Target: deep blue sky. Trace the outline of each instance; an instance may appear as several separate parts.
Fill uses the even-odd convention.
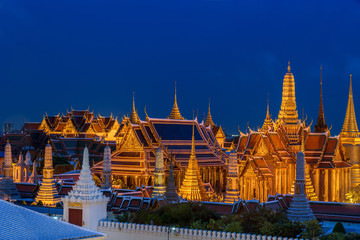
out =
[[[131,111],[132,91],[136,93],[136,106],[143,119],[145,104],[150,117],[167,117],[173,104],[174,81],[177,81],[179,108],[185,117],[192,118],[193,109],[198,109],[201,118],[206,111],[210,97],[214,122],[220,124],[230,133],[236,133],[239,124],[241,131],[246,131],[248,122],[253,129],[261,125],[265,116],[267,93],[270,97],[270,109],[272,116],[276,118],[280,107],[283,76],[286,72],[287,61],[291,59],[292,71],[295,77],[297,103],[300,117],[303,108],[310,121],[316,122],[319,102],[319,66],[323,64],[324,98],[325,117],[328,125],[333,125],[332,134],[336,135],[340,132],[345,114],[348,93],[349,73],[353,74],[355,109],[360,115],[360,1],[331,1],[203,0],[112,0],[96,1],[72,0],[56,1],[0,0],[0,52],[1,106],[0,123],[13,120],[19,128],[24,121],[41,121],[43,113],[56,114],[70,108],[83,109],[90,106],[96,113],[122,115]]]

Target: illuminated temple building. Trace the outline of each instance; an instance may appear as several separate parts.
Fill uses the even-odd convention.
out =
[[[205,126],[204,122],[199,123],[197,119],[193,120],[185,120],[181,115],[177,103],[176,95],[174,104],[169,118],[151,118],[146,114],[145,120],[141,120],[136,112],[134,101],[131,116],[123,118],[118,131],[115,135],[116,141],[116,148],[112,153],[111,163],[113,178],[121,179],[127,186],[132,187],[144,185],[154,186],[154,178],[156,151],[159,147],[163,150],[166,180],[169,174],[169,166],[171,157],[175,157],[174,166],[174,176],[176,185],[178,189],[183,181],[191,154],[192,142],[192,127],[194,123],[194,143],[197,161],[201,177],[204,183],[210,183],[213,188],[218,192],[222,192],[226,187],[226,170],[225,168],[226,156],[218,142],[210,126]],[[100,162],[91,168],[96,174],[101,175],[103,164]]]
[[[145,119],[140,119],[136,110],[134,97],[130,116],[125,116],[119,121],[112,116],[108,117],[98,116],[88,110],[80,111],[72,109],[64,115],[49,116],[45,115],[41,123],[25,123],[21,133],[4,135],[2,144],[8,140],[14,148],[14,156],[19,156],[22,152],[29,151],[34,159],[43,158],[47,140],[52,147],[54,155],[70,159],[81,159],[86,145],[89,151],[91,171],[96,175],[103,178],[103,188],[110,188],[112,179],[121,181],[127,187],[134,189],[143,186],[157,186],[154,195],[159,196],[171,193],[169,198],[176,200],[178,195],[184,195],[184,186],[189,183],[186,170],[192,169],[192,174],[196,173],[197,182],[211,187],[217,195],[222,195],[225,202],[233,202],[239,199],[267,201],[269,195],[294,193],[294,187],[296,171],[296,158],[301,146],[301,133],[304,132],[303,151],[305,158],[305,192],[309,200],[345,202],[345,195],[353,187],[360,183],[360,135],[356,121],[351,82],[350,78],[349,99],[342,131],[339,136],[331,136],[330,131],[325,121],[322,93],[322,76],[320,83],[320,101],[318,118],[314,127],[315,131],[311,131],[312,126],[299,118],[295,95],[295,81],[289,65],[283,80],[282,100],[279,112],[276,119],[272,119],[268,103],[265,119],[262,127],[256,130],[251,129],[235,138],[225,140],[225,134],[220,126],[214,124],[209,105],[207,116],[202,121],[188,120],[181,115],[177,101],[176,88],[173,106],[168,116],[163,118],[150,117],[145,110]],[[105,168],[103,162],[104,150],[107,145]],[[169,185],[170,161],[172,165],[172,177]],[[156,164],[156,155],[160,161]]]
[[[281,108],[278,117],[275,121],[270,120],[268,113],[263,127],[257,131],[250,130],[248,134],[241,133],[239,139],[237,139],[237,151],[239,159],[240,174],[240,199],[259,199],[266,202],[268,195],[292,193],[295,176],[296,155],[300,148],[300,133],[304,130],[305,137],[304,141],[305,167],[305,188],[307,196],[310,200],[331,201],[344,201],[346,193],[350,190],[351,180],[350,170],[351,166],[348,162],[344,161],[344,153],[338,137],[331,137],[330,133],[325,124],[322,102],[322,91],[320,95],[320,107],[319,116],[320,120],[317,124],[316,131],[312,133],[309,126],[306,127],[304,122],[299,119],[296,105],[295,94],[295,81],[290,69],[289,63],[288,70],[284,77]]]
[[[3,142],[9,141],[13,147],[13,154],[16,156],[25,151],[29,151],[31,155],[34,159],[43,158],[45,154],[44,150],[49,140],[54,152],[57,156],[72,160],[78,161],[82,160],[82,156],[85,146],[89,147],[90,160],[99,161],[103,159],[103,153],[107,143],[111,148],[115,148],[115,135],[119,128],[119,124],[116,118],[112,116],[108,117],[98,116],[88,110],[72,110],[63,115],[50,116],[46,114],[41,122],[26,122],[23,127],[20,133],[12,133],[8,134],[3,137]]]

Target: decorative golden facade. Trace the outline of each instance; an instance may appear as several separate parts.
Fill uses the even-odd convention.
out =
[[[251,131],[247,134],[241,134],[237,142],[237,150],[239,159],[240,177],[240,198],[245,199],[258,199],[262,201],[266,201],[269,194],[274,196],[276,193],[283,194],[290,194],[293,190],[293,185],[295,178],[295,167],[296,155],[300,149],[300,134],[303,130],[305,134],[304,138],[305,172],[305,191],[307,195],[311,200],[331,201],[345,201],[345,194],[350,190],[350,170],[351,166],[348,162],[344,161],[344,153],[338,137],[331,137],[329,131],[315,133],[311,133],[310,128],[312,126],[307,126],[298,119],[298,113],[296,108],[295,91],[295,83],[294,78],[290,71],[290,64],[285,75],[283,83],[282,103],[278,118],[274,124],[271,120],[268,113],[265,120],[264,127],[258,132]],[[323,113],[318,114],[321,118]]]
[[[106,141],[115,141],[115,135],[119,127],[119,124],[116,118],[111,115],[110,117],[104,117],[100,115],[97,117],[95,117],[94,113],[87,110],[72,110],[61,116],[59,114],[55,116],[51,116],[45,115],[38,129],[43,131],[50,135],[57,135],[68,138],[81,136],[89,138],[102,138]]]

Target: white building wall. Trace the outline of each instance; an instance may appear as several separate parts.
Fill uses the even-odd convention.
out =
[[[96,231],[98,225],[100,220],[106,219],[107,215],[107,211],[106,206],[107,205],[102,202],[92,202],[88,203],[84,203],[83,206],[83,223],[84,223],[83,227]]]
[[[180,240],[220,240],[224,239],[233,240],[298,240],[291,238],[285,238],[273,236],[266,236],[246,234],[239,234],[227,232],[211,231],[192,229],[176,228],[169,231],[168,227],[164,226],[159,226],[139,224],[125,223],[114,222],[106,221],[100,221],[98,226],[97,231],[107,234],[107,239],[112,240],[118,239],[135,240],[169,240],[173,239]]]

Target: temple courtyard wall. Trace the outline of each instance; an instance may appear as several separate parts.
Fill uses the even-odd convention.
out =
[[[165,226],[146,225],[142,224],[128,223],[118,222],[104,221],[100,221],[97,231],[107,234],[107,239],[112,240],[112,239],[141,240],[145,239],[148,240],[168,240],[172,239],[181,240],[219,240],[223,239],[244,240],[297,240],[297,238],[287,238],[272,236],[265,236],[252,234],[235,233],[216,231],[210,231],[193,229],[181,228],[173,228]]]

